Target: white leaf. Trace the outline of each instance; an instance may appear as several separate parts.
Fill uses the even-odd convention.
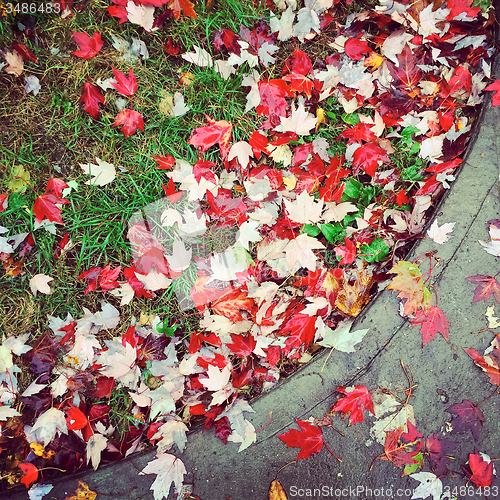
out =
[[[272,55],[278,50],[277,46],[268,42],[264,42],[258,49],[258,56],[262,63],[266,68],[270,65],[274,63],[276,59]]]
[[[201,67],[213,67],[213,61],[211,55],[205,50],[201,48],[194,44],[193,47],[195,52],[187,53],[181,55],[182,58],[187,61]]]
[[[49,484],[35,484],[28,490],[28,494],[29,500],[42,500],[42,498],[46,495],[53,489],[53,485]]]
[[[355,352],[354,346],[360,342],[368,331],[368,329],[358,330],[354,332],[349,332],[352,325],[352,321],[344,320],[338,324],[337,328],[334,330],[328,327],[325,328],[326,333],[322,341],[318,342],[319,345],[329,348],[333,348],[342,352]]]
[[[228,440],[232,442],[237,442],[241,443],[238,452],[240,452],[246,449],[252,444],[256,442],[256,434],[254,426],[247,420],[245,419],[246,424],[245,431],[246,432],[242,435],[234,432],[228,436]]]
[[[250,248],[249,242],[259,242],[262,238],[257,228],[261,225],[257,221],[247,220],[241,225],[236,237],[237,242],[240,242],[243,247],[247,250],[251,249]]]
[[[158,453],[155,460],[151,461],[140,473],[140,475],[149,474],[156,474],[157,476],[150,489],[154,491],[154,500],[161,500],[168,497],[171,485],[173,482],[177,493],[181,491],[184,476],[187,472],[185,467],[182,461],[173,455],[169,454],[164,454]]]
[[[30,338],[30,333],[28,332],[18,336],[11,336],[6,339],[3,343],[3,345],[15,354],[19,356],[31,350],[33,348],[24,343]]]
[[[48,284],[48,283],[54,279],[44,274],[37,274],[30,279],[30,287],[33,294],[36,297],[38,291],[44,294],[50,295],[52,293]]]
[[[327,210],[324,212],[323,217],[325,221],[330,222],[330,221],[339,222],[343,220],[348,213],[358,212],[358,208],[353,204],[349,202],[343,202],[337,204],[333,202],[327,202],[326,204]]]
[[[116,170],[113,164],[103,161],[96,157],[97,164],[80,164],[81,167],[85,174],[94,176],[92,178],[84,183],[88,185],[99,186],[103,186],[110,183],[115,179],[116,175]]]
[[[295,14],[291,6],[289,6],[278,21],[273,15],[271,18],[271,28],[272,32],[279,31],[278,36],[278,41],[285,41],[289,39],[292,35],[293,25]]]
[[[209,377],[205,378],[199,378],[199,381],[210,391],[218,391],[224,388],[228,384],[231,373],[228,365],[227,364],[221,372],[217,367],[212,365],[208,365],[207,373]]]
[[[443,488],[441,480],[435,475],[429,472],[418,472],[420,473],[411,474],[410,477],[420,482],[421,483],[414,491],[411,499],[425,499],[432,495],[433,500],[440,500]]]
[[[304,99],[301,95],[298,100],[298,104],[296,108],[292,105],[292,111],[291,116],[287,118],[281,116],[280,120],[283,127],[283,131],[289,131],[294,132],[299,135],[309,135],[310,131],[316,126],[317,118],[306,110],[304,104]]]
[[[324,245],[314,238],[311,237],[305,233],[302,233],[294,239],[289,242],[285,249],[286,259],[290,267],[293,268],[297,263],[311,271],[316,271],[316,256],[312,250],[325,248]]]
[[[41,88],[39,81],[39,80],[36,76],[32,75],[26,77],[26,84],[24,90],[25,93],[33,92],[33,95],[37,95],[39,92]]]
[[[310,33],[313,29],[316,33],[320,33],[320,22],[317,14],[314,10],[303,8],[298,11],[297,18],[298,22],[294,25],[293,30],[293,36],[298,38],[300,42],[304,42],[304,40]]]
[[[173,106],[170,112],[170,116],[175,117],[179,117],[185,115],[191,109],[185,105],[184,96],[179,92],[175,92],[173,99]]]
[[[289,216],[292,221],[304,224],[313,224],[319,222],[324,204],[323,200],[316,201],[313,197],[308,194],[307,190],[305,190],[297,196],[296,200],[292,202],[285,199],[284,203]]]
[[[38,393],[44,388],[48,385],[46,384],[37,384],[37,382],[38,378],[32,382],[26,389],[22,394],[22,397],[28,397]]]
[[[488,320],[488,328],[494,329],[500,326],[499,318],[495,316],[494,317],[495,311],[495,305],[493,304],[494,305],[488,307],[486,313],[485,312],[486,317]]]
[[[166,258],[171,269],[175,272],[181,272],[190,267],[192,255],[192,249],[186,250],[184,243],[180,240],[175,240],[172,249],[173,255],[167,255]]]
[[[453,229],[454,223],[446,223],[440,226],[438,224],[436,219],[432,224],[430,228],[427,232],[427,234],[435,243],[442,244],[450,239],[447,233],[451,233]]]
[[[158,444],[158,451],[161,452],[167,451],[171,448],[173,444],[176,444],[180,452],[184,450],[187,440],[186,433],[188,430],[187,426],[182,421],[175,419],[171,419],[162,425],[152,437],[153,440],[163,438]]]
[[[41,415],[38,418],[35,424],[31,430],[32,433],[36,433],[37,440],[46,447],[55,437],[57,431],[67,434],[67,425],[64,413],[62,411],[52,407]]]
[[[2,405],[1,407],[0,405],[0,421],[4,421],[8,419],[9,418],[17,416],[21,416],[22,414],[18,412],[18,411],[11,407],[6,405]]]
[[[150,416],[150,420],[154,420],[155,417],[159,414],[165,415],[170,413],[175,412],[175,402],[170,392],[169,392],[164,384],[159,388],[149,392],[148,395],[152,401]]]
[[[117,289],[110,290],[110,293],[115,296],[121,298],[120,306],[123,306],[129,304],[135,296],[135,292],[129,283],[125,282],[126,283],[120,283],[120,287]]]
[[[13,52],[8,52],[8,51],[4,53],[4,57],[7,62],[10,65],[6,67],[5,66],[4,71],[9,74],[14,74],[16,77],[21,75],[24,69],[24,63],[22,58],[16,50],[11,51]]]
[[[251,147],[248,142],[244,141],[240,141],[232,145],[228,155],[228,160],[230,161],[235,158],[237,158],[239,163],[244,169],[247,168],[250,162],[250,157],[253,156],[253,151]]]
[[[479,240],[479,243],[485,248],[486,252],[492,255],[496,256],[500,256],[500,229],[495,226],[494,224],[490,224],[489,228],[490,240],[489,242],[484,242]]]
[[[144,286],[147,290],[151,291],[155,291],[168,288],[171,284],[172,280],[166,277],[164,274],[151,271],[146,275],[140,274],[136,272],[135,274],[137,278]]]
[[[155,7],[151,5],[141,5],[137,6],[133,1],[128,1],[126,8],[128,16],[128,20],[132,23],[142,26],[148,32],[152,30],[154,21],[154,17]]]
[[[92,465],[95,471],[98,467],[101,459],[101,452],[108,447],[107,446],[108,441],[106,437],[101,434],[93,434],[89,439],[87,443],[86,451],[87,459],[87,466],[90,460],[92,460]]]
[[[258,83],[260,76],[256,70],[254,70],[252,75],[249,74],[245,75],[242,81],[242,87],[250,87],[250,91],[247,92],[246,101],[245,113],[259,105],[261,101],[260,94],[258,87]]]

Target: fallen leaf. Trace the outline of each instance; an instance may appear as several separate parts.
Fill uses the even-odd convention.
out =
[[[143,118],[142,114],[134,110],[128,109],[122,109],[119,113],[115,118],[115,122],[111,125],[114,127],[121,126],[121,130],[126,138],[130,137],[130,136],[136,132],[137,128],[142,131],[144,131],[144,125]]]
[[[489,457],[485,453],[480,453],[475,450],[473,454],[469,454],[469,468],[463,467],[462,468],[469,478],[470,481],[478,487],[482,487],[484,488],[490,486],[496,476],[494,473],[493,463]]]
[[[289,431],[278,436],[288,447],[299,447],[301,449],[296,458],[296,460],[308,458],[316,455],[321,451],[323,444],[323,437],[321,427],[316,427],[306,421],[295,419],[301,430],[289,429]]]
[[[342,320],[337,326],[335,330],[333,330],[326,326],[324,337],[318,344],[324,347],[335,349],[342,352],[355,352],[354,346],[362,341],[369,329],[358,330],[353,332],[350,332],[352,321],[348,320]]]
[[[479,437],[485,418],[481,410],[474,404],[467,400],[463,400],[462,403],[456,404],[445,410],[448,412],[458,416],[452,420],[452,434],[456,433],[467,432],[469,429],[476,441]]]
[[[278,479],[276,479],[271,482],[269,489],[268,496],[268,500],[287,500],[287,496],[285,491],[282,486]]]
[[[182,461],[173,455],[161,453],[157,453],[157,458],[148,463],[146,467],[139,473],[140,475],[149,474],[153,474],[157,475],[150,489],[153,490],[155,500],[161,500],[163,497],[168,498],[172,482],[178,494],[181,490],[184,476],[187,472],[185,467]]]
[[[84,107],[85,111],[91,115],[95,119],[97,119],[99,111],[99,103],[105,103],[105,98],[99,91],[97,87],[85,81],[82,94],[79,101],[80,103],[84,103]]]
[[[95,500],[97,496],[97,493],[89,489],[88,485],[82,481],[78,480],[79,487],[75,490],[75,495],[66,498],[65,500]]]
[[[415,489],[413,491],[412,499],[425,499],[432,495],[433,500],[441,500],[441,496],[443,488],[442,482],[435,474],[428,472],[419,472],[421,473],[411,474],[410,477],[420,482],[420,485]]]
[[[492,293],[498,303],[500,303],[500,285],[495,277],[480,275],[477,275],[465,278],[472,283],[477,284],[478,286],[475,291],[474,296],[472,303],[482,300],[487,301]]]
[[[97,164],[80,164],[80,166],[86,175],[93,177],[85,182],[86,185],[98,186],[102,186],[106,185],[110,183],[115,179],[116,175],[116,170],[113,164],[111,164],[96,157]]]
[[[334,391],[344,394],[344,397],[342,398],[332,407],[331,412],[342,412],[342,414],[349,414],[349,424],[353,425],[357,423],[363,422],[364,418],[363,409],[369,410],[374,415],[374,410],[373,401],[370,393],[365,386],[354,386],[356,387],[346,388],[341,387]]]
[[[448,328],[450,324],[442,310],[436,306],[432,306],[426,310],[418,309],[414,317],[411,321],[411,326],[421,325],[422,341],[423,346],[435,337],[438,332],[448,341],[449,339],[449,332]]]
[[[81,49],[71,53],[74,55],[81,57],[85,60],[95,57],[97,53],[102,49],[103,43],[102,39],[99,33],[96,31],[91,39],[85,32],[82,33],[72,32],[75,41]]]
[[[142,4],[136,5],[133,1],[129,1],[126,6],[127,16],[128,14],[128,19],[131,23],[136,24],[143,27],[146,31],[150,32],[153,28],[155,7],[152,5],[146,5]]]
[[[4,53],[4,57],[8,64],[8,66],[4,68],[4,71],[9,74],[14,74],[16,77],[21,75],[24,69],[24,62],[22,58],[16,50],[11,51],[13,52],[8,52],[8,51]]]

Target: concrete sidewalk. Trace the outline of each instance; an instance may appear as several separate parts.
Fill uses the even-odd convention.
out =
[[[465,399],[478,404],[496,389],[461,348],[473,347],[482,354],[493,339],[492,331],[470,334],[486,327],[485,308],[494,303],[493,295],[488,302],[472,303],[475,286],[465,278],[476,274],[493,275],[500,271],[500,260],[484,251],[477,240],[489,240],[487,221],[500,217],[500,204],[498,191],[500,139],[500,111],[487,100],[476,135],[469,147],[460,174],[436,214],[440,223],[455,222],[452,238],[446,244],[438,245],[428,238],[421,241],[406,259],[411,261],[424,252],[436,250],[441,262],[432,274],[441,307],[451,324],[448,344],[440,335],[423,347],[419,327],[411,327],[399,314],[399,301],[390,290],[383,291],[360,315],[353,329],[369,328],[368,334],[352,354],[335,351],[320,372],[330,350],[325,351],[274,389],[251,403],[256,413],[246,415],[257,430],[266,425],[272,410],[271,423],[257,434],[257,442],[241,453],[235,443],[224,444],[209,431],[202,435],[201,430],[190,433],[186,451],[179,455],[189,472],[184,481],[194,483],[194,493],[203,500],[266,500],[270,482],[278,477],[290,498],[311,498],[314,493],[300,490],[322,489],[319,498],[411,498],[411,491],[419,485],[413,478],[400,477],[402,471],[389,462],[377,460],[369,472],[373,460],[384,448],[372,439],[370,431],[374,416],[366,417],[364,422],[348,428],[347,421],[334,416],[334,425],[346,435],[341,436],[329,427],[323,427],[324,440],[343,463],[338,462],[325,448],[315,457],[293,463],[278,472],[283,466],[295,460],[299,449],[288,448],[277,436],[297,426],[294,419],[322,418],[337,399],[333,392],[338,386],[365,385],[369,390],[381,387],[394,391],[407,389],[408,381],[401,367],[401,362],[411,367],[417,386],[411,401],[418,430],[426,437],[434,433],[443,433],[453,416],[444,410]],[[139,476],[138,472],[154,457],[154,451],[88,472],[55,481],[53,489],[43,500],[60,500],[73,495],[80,479],[100,495],[96,498],[143,500],[154,498],[150,489],[154,476]],[[445,436],[458,444],[450,468],[458,473],[475,448],[493,458],[500,458],[500,395],[496,394],[480,407],[486,418],[479,439],[475,440],[470,433]],[[466,482],[461,476],[443,478],[443,486],[451,488],[465,486]],[[17,490],[1,493],[0,497],[21,500],[28,498],[26,491]],[[469,495],[458,490],[457,498],[483,498],[476,493]],[[496,478],[492,486],[500,487],[500,480]]]

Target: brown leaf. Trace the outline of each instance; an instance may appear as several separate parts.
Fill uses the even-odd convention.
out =
[[[348,280],[344,278],[343,286],[339,291],[336,299],[335,306],[341,310],[345,314],[352,317],[357,317],[361,311],[368,302],[370,297],[369,293],[373,282],[373,278],[370,272],[364,269],[352,271],[356,273],[354,285],[349,284]]]
[[[268,499],[271,500],[287,500],[287,496],[280,482],[276,479],[275,480],[271,482],[268,494]]]
[[[79,480],[79,486],[75,492],[75,495],[66,498],[65,500],[94,500],[97,496],[96,492],[90,490],[87,484]]]

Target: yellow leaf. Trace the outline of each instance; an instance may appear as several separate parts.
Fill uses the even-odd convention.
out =
[[[327,121],[324,110],[323,108],[318,107],[316,111],[316,114],[317,120],[315,128],[315,132],[317,132],[318,128],[319,128],[320,124]]]
[[[172,95],[167,93],[161,90],[161,94],[162,98],[159,104],[159,111],[163,114],[167,116],[171,113],[170,112],[174,106],[173,97]]]
[[[293,174],[292,173],[290,177],[287,177],[283,176],[283,183],[285,186],[287,190],[292,190],[295,188],[297,180]]]
[[[268,497],[269,500],[287,500],[287,496],[280,482],[276,479],[271,483],[269,490]]]
[[[75,492],[75,495],[66,498],[65,500],[94,500],[97,496],[96,492],[90,490],[87,484],[79,480],[79,486]]]
[[[385,59],[384,57],[373,51],[372,51],[370,55],[365,59],[364,64],[365,67],[371,66],[371,71],[373,71],[380,67],[383,62]]]
[[[38,456],[43,456],[45,450],[43,445],[35,442],[31,443],[30,442],[30,447],[34,454]]]
[[[30,175],[29,171],[25,171],[21,165],[15,165],[12,170],[10,180],[7,184],[7,186],[12,192],[19,191],[23,191],[26,189],[27,183],[30,179]]]

